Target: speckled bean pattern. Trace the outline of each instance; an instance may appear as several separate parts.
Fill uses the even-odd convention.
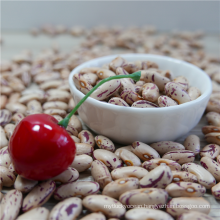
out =
[[[145,161],[157,158],[160,158],[160,154],[159,156],[158,152],[148,145],[144,143],[139,141],[136,141],[132,143],[132,152],[138,156],[141,160]]]
[[[92,145],[84,143],[75,143],[76,149],[76,155],[80,155],[85,154],[91,156],[94,150],[94,147],[93,149]]]
[[[211,125],[202,127],[202,131],[204,135],[209,134],[207,133],[212,133],[217,132],[215,133],[220,133],[220,127],[214,126],[209,126]]]
[[[176,218],[177,217],[184,213],[189,212],[189,209],[185,207],[190,207],[191,205],[190,211],[197,211],[201,213],[208,214],[210,211],[210,205],[208,201],[203,198],[197,197],[177,197],[179,198],[174,198],[169,201],[166,211],[172,216]],[[200,204],[201,206],[205,206],[203,208],[199,208]],[[177,205],[181,206],[177,208],[176,207]],[[197,207],[192,207],[195,205]],[[205,207],[206,206],[206,209]]]
[[[4,166],[8,168],[10,166],[11,162],[10,156],[8,151],[8,147],[6,147],[8,146],[4,147],[1,149],[0,150],[0,166]]]
[[[66,113],[66,111],[61,109],[57,109],[53,108],[55,109],[48,109],[44,111],[45,114],[54,115],[58,115],[62,117],[65,117]]]
[[[152,83],[147,83],[143,85],[142,96],[145,100],[152,102],[156,102],[158,100],[159,94],[159,89],[156,84]]]
[[[158,103],[159,107],[167,107],[174,106],[178,105],[176,101],[175,101],[169,97],[164,95],[160,96],[158,98]]]
[[[31,100],[33,101],[29,101],[27,104],[27,112],[26,110],[25,114],[28,115],[36,113],[42,113],[43,111],[42,107],[40,102],[36,100]]]
[[[201,92],[198,88],[194,87],[190,87],[187,92],[188,92],[189,95],[192,101],[195,100],[200,96],[201,96]]]
[[[97,182],[89,181],[76,181],[78,182],[74,182],[63,184],[56,189],[54,193],[54,198],[57,200],[62,200],[71,197],[76,197],[83,198],[89,195],[95,194],[98,193],[98,192],[100,188],[99,184]]]
[[[122,147],[121,147],[115,150],[117,151],[113,152],[119,157],[120,157],[120,152],[124,149],[131,151],[132,150],[132,146],[130,145]]]
[[[7,140],[5,132],[3,128],[2,127],[1,125],[0,127],[0,149],[7,146],[8,144],[8,140]]]
[[[120,57],[117,57],[109,63],[109,66],[110,70],[114,71],[115,72],[117,71],[115,70],[119,67],[123,66],[126,62],[127,61],[123,58],[119,56]]]
[[[78,74],[74,74],[73,79],[75,85],[77,89],[81,91],[82,93],[86,94],[93,88],[83,76],[84,75]]]
[[[110,173],[106,165],[102,162],[98,160],[94,160],[91,165],[91,174],[95,181],[99,183],[101,189],[103,189],[106,185],[112,181],[112,178]]]
[[[125,214],[126,210],[119,201],[116,200],[108,196],[102,195],[90,195],[83,199],[83,206],[87,208],[89,210],[93,212],[98,212],[100,211],[109,218],[112,217],[120,218]],[[109,206],[111,208],[106,208],[107,205],[107,207]],[[113,206],[116,205],[116,207]]]
[[[51,211],[49,216],[48,220],[75,220],[80,214],[82,210],[82,200],[79,198],[78,198],[72,197],[74,198],[69,198],[64,200],[56,205],[54,207]]]
[[[75,168],[78,172],[82,172],[85,171],[90,168],[93,161],[93,158],[92,157],[85,154],[81,154],[83,155],[77,155],[79,156],[76,155],[71,165],[70,166],[70,167]]]
[[[220,126],[220,114],[216,112],[210,112],[205,115],[207,116],[205,116],[207,121],[209,125],[218,126]]]
[[[89,72],[84,74],[83,75],[84,78],[90,85],[95,86],[96,82],[98,81],[98,77],[95,73]]]
[[[47,220],[49,216],[49,210],[43,207],[37,207],[39,208],[35,208],[19,216],[16,220],[25,220],[32,219],[34,215],[35,220],[36,219],[43,220]]]
[[[180,215],[177,220],[187,220],[191,219],[196,220],[215,220],[215,219],[205,214],[200,212],[201,211],[189,211],[191,212],[187,212]]]
[[[125,215],[125,219],[128,220],[139,220],[146,219],[146,217],[151,220],[174,220],[170,215],[163,211],[159,210],[152,209],[146,208],[133,208],[135,209],[128,210]]]
[[[199,154],[200,150],[200,138],[196,135],[190,135],[185,139],[184,144],[184,146],[186,150],[192,151],[196,154],[195,155]]]
[[[148,171],[145,169],[141,167],[135,166],[126,166],[128,167],[123,167],[115,169],[111,172],[112,179],[114,180],[122,178],[130,177],[134,177],[140,179],[144,177],[146,174],[147,176]]]
[[[210,157],[212,159],[218,158],[217,157],[220,153],[220,147],[218,145],[212,144],[208,144],[210,145],[206,145],[200,152],[200,156],[203,157]]]
[[[115,169],[123,166],[123,163],[121,159],[115,154],[109,151],[101,149],[98,149],[93,152],[93,156],[95,160],[99,160],[103,162],[108,168],[109,170],[113,170]]]
[[[42,107],[43,109],[44,110],[53,108],[52,109],[56,108],[54,109],[59,109],[66,110],[68,109],[68,105],[64,102],[58,101],[53,101],[49,102],[45,102]]]
[[[86,130],[82,130],[78,135],[79,140],[80,138],[81,143],[83,143],[90,144],[93,148],[95,145],[95,140],[91,132],[90,132]]]
[[[193,162],[195,159],[195,155],[193,151],[187,150],[176,150],[174,151],[170,151],[164,154],[162,158],[167,159],[173,160],[179,163],[180,164],[188,163],[189,162]]]
[[[191,173],[184,171],[172,171],[173,177],[172,183],[173,181],[173,183],[180,182],[190,182],[197,183],[198,181],[197,176]]]
[[[107,102],[114,105],[115,105],[127,107],[128,107],[130,106],[126,103],[127,102],[122,99],[118,97],[114,97],[112,98]]]
[[[7,192],[7,193],[3,198],[0,205],[0,219],[3,220],[15,220],[19,213],[22,203],[23,197],[21,192],[17,190],[11,190]]]
[[[5,133],[8,139],[10,139],[10,138],[13,133],[16,126],[13,124],[9,124],[11,123],[7,124],[4,128]]]
[[[137,189],[128,191],[124,193],[120,196],[119,201],[124,205],[153,205],[151,206],[158,205],[162,205],[166,204],[168,198],[168,194],[165,190],[157,188],[145,188],[141,189]],[[129,206],[126,207],[129,208]]]
[[[203,196],[206,191],[206,188],[203,186],[199,184],[190,182],[178,182],[176,183],[172,183],[168,185],[165,189],[168,193],[170,197],[198,197]]]
[[[181,169],[181,165],[175,161],[167,159],[152,159],[148,161],[145,161],[142,165],[142,167],[149,171],[150,171],[157,167],[158,166],[162,165],[166,165],[169,166],[172,171],[180,171]]]
[[[180,76],[176,77],[174,80],[173,78],[173,82],[180,84],[182,88],[186,91],[188,90],[189,86],[189,82],[186,77],[182,76]]]
[[[134,85],[133,81],[130,80],[130,78],[122,78],[121,80],[120,78],[121,84],[120,91],[124,91],[128,90],[126,91],[130,90],[134,92],[136,91],[135,85]],[[119,75],[121,75],[120,73]]]
[[[124,149],[122,149],[119,154],[119,156],[124,163],[128,166],[139,166],[143,165],[141,163],[141,161],[135,154],[128,150]]]
[[[11,119],[12,115],[10,111],[6,109],[1,109],[0,112],[0,126],[3,126],[9,123]]]
[[[15,123],[16,126],[21,120],[25,118],[25,116],[21,113],[16,113],[12,116],[11,120],[14,124]]]
[[[207,188],[205,189],[209,189],[216,184],[216,181],[212,174],[200,165],[193,163],[187,163],[182,165],[182,170],[185,171],[189,172],[197,176],[198,182],[199,183],[204,186]]]
[[[6,109],[13,113],[20,113],[25,114],[25,113],[27,109],[28,108],[24,105],[20,103],[9,103],[7,104],[6,105]]]
[[[115,150],[115,146],[113,142],[108,138],[104,136],[100,135],[96,135],[98,136],[94,136],[96,137],[94,138],[97,145],[100,149],[108,150],[109,151],[114,152]]]
[[[185,147],[181,144],[176,142],[170,141],[160,141],[162,142],[158,142],[150,144],[150,146],[156,150],[160,155],[164,155],[166,153],[170,151],[179,150],[185,150]]]
[[[209,143],[220,145],[220,131],[219,133],[215,132],[211,133],[209,133],[205,135],[205,141]]]
[[[220,100],[214,99],[210,99],[208,103],[206,108],[206,112],[213,112],[220,113]]]
[[[167,166],[158,166],[152,170],[147,174],[140,180],[140,187],[143,188],[150,188],[148,187],[157,188],[164,188],[169,184],[172,182],[173,176],[171,169]]]
[[[103,195],[106,195],[113,198],[118,199],[122,193],[123,194],[125,192],[130,191],[128,190],[138,189],[139,185],[139,180],[136,178],[131,177],[127,178],[121,178],[107,184],[104,188],[102,192]]]
[[[25,212],[26,212],[32,209],[40,206],[47,202],[48,200],[52,195],[56,188],[56,186],[55,182],[51,180],[46,180],[48,181],[42,182],[34,187],[27,195],[24,199],[22,206],[22,211]]]
[[[89,214],[82,218],[79,219],[81,220],[106,220],[106,217],[101,213],[93,213]]]
[[[140,108],[155,108],[159,107],[155,104],[149,101],[145,100],[140,100],[136,101],[133,103],[131,107]]]
[[[11,172],[10,171],[7,167],[1,166],[0,167],[0,179],[2,183],[2,186],[11,187],[14,183],[16,178],[14,174]]]
[[[212,195],[217,199],[220,200],[220,183],[217,184],[211,188]]]
[[[23,177],[19,175],[16,178],[16,179],[14,183],[14,188],[24,193],[30,192],[38,183],[38,181],[30,180]]]
[[[121,92],[120,96],[127,104],[131,105],[135,102],[139,100],[143,100],[143,98],[137,93],[131,90],[125,90]]]

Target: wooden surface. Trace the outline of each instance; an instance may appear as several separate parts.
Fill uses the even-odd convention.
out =
[[[35,55],[43,49],[48,48],[55,42],[59,44],[62,51],[69,51],[73,48],[78,45],[82,38],[74,38],[70,36],[64,35],[55,38],[51,38],[46,36],[41,36],[36,38],[31,36],[27,33],[19,32],[16,33],[12,32],[3,32],[2,36],[4,43],[1,47],[1,59],[10,59],[21,51],[25,49],[30,49]],[[205,45],[207,52],[213,53],[215,54],[219,53],[219,36],[210,34],[205,37],[203,41]],[[203,197],[210,202],[211,206],[211,210],[209,215],[219,220],[220,220],[220,200],[218,201],[211,195],[211,191],[207,189],[207,193]],[[194,134],[200,137],[201,143],[201,148],[208,144],[204,140],[204,136],[201,131],[201,128],[206,125],[206,121],[204,117],[203,117],[197,126],[194,128],[187,134],[182,137],[176,141],[182,144],[184,140],[189,134]],[[44,205],[42,205],[50,210],[57,204],[57,201],[52,198]],[[93,180],[91,178],[89,169],[87,172],[81,173],[79,180]],[[199,155],[196,158],[196,163],[199,163]],[[10,189],[4,188],[3,192],[6,192]],[[32,220],[40,220],[33,217]],[[87,129],[85,125],[83,125],[84,129]],[[85,215],[86,210],[82,211]],[[121,146],[116,144],[117,147]]]

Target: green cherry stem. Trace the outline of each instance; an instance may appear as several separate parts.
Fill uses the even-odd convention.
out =
[[[141,71],[140,71],[127,75],[118,75],[106,78],[101,81],[88,92],[79,102],[75,107],[69,114],[70,115],[66,116],[63,120],[61,120],[58,124],[65,128],[67,128],[69,121],[71,117],[78,109],[87,98],[99,87],[103,84],[111,80],[125,78],[130,78],[134,80],[135,81],[139,81],[141,76]]]

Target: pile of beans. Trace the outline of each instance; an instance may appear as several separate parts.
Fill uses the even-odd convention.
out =
[[[156,63],[149,61],[145,61],[127,62],[123,57],[117,57],[108,64],[106,64],[102,67],[94,67],[84,68],[77,74],[73,75],[73,80],[77,88],[86,95],[99,81],[112,76],[119,75],[128,75],[141,70],[141,79],[135,83],[132,79],[125,78],[117,80],[113,80],[105,83],[98,88],[90,97],[94,98],[98,100],[107,102],[114,105],[129,107],[129,106],[137,108],[146,108],[167,107],[185,103],[197,99],[201,94],[200,90],[195,87],[189,87],[189,81],[183,76],[179,76],[173,79],[172,73],[168,70],[163,71],[159,69]]]
[[[220,111],[220,105],[213,103],[218,103],[220,88],[218,79],[220,58],[207,55],[202,48],[204,46],[197,40],[203,36],[198,32],[191,33],[187,32],[173,33],[169,35],[154,35],[155,31],[153,28],[110,28],[97,27],[78,34],[87,37],[80,47],[69,53],[62,53],[57,46],[46,50],[34,57],[29,50],[25,50],[8,61],[1,61],[0,134],[0,186],[1,190],[0,219],[32,219],[33,215],[37,219],[45,220],[50,219],[74,219],[78,218],[83,220],[104,219],[115,220],[119,219],[138,220],[145,219],[147,215],[150,219],[175,219],[182,220],[191,218],[212,219],[208,214],[210,210],[208,201],[202,197],[207,190],[211,190],[215,199],[220,199],[220,149],[219,145]],[[116,47],[121,47],[125,53],[135,52],[161,54],[185,60],[194,64],[205,70],[213,80],[213,93],[208,108],[207,120],[210,125],[203,128],[206,140],[209,144],[200,150],[200,139],[194,135],[187,137],[183,145],[179,143],[168,141],[153,143],[149,145],[136,141],[130,145],[117,149],[112,141],[101,135],[94,136],[91,132],[82,129],[82,123],[76,115],[72,116],[67,128],[68,132],[76,143],[77,151],[76,158],[68,169],[59,175],[49,180],[43,181],[36,181],[28,180],[16,174],[8,152],[8,143],[15,128],[22,119],[30,114],[43,113],[52,115],[59,121],[63,118],[74,108],[75,104],[71,96],[68,84],[68,77],[71,70],[81,63],[96,57],[113,54]],[[57,204],[50,211],[42,206],[52,197],[57,200]],[[90,181],[77,180],[84,173],[90,174]],[[175,208],[177,204],[184,206],[191,205],[191,209]],[[201,158],[200,164],[194,163],[195,157]],[[201,205],[202,208],[195,208],[194,205]],[[3,43],[7,45],[7,39],[4,39]],[[161,75],[166,74],[160,71]]]

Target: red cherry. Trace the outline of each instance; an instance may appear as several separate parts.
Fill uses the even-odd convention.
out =
[[[59,174],[68,168],[74,159],[76,150],[75,143],[73,140],[64,128],[58,125],[58,121],[53,117],[49,115],[43,114],[35,114],[26,117],[19,123],[15,129],[13,134],[10,139],[9,146],[9,151],[11,158],[13,164],[17,173],[22,176],[28,179],[37,180],[43,180],[51,178]]]

